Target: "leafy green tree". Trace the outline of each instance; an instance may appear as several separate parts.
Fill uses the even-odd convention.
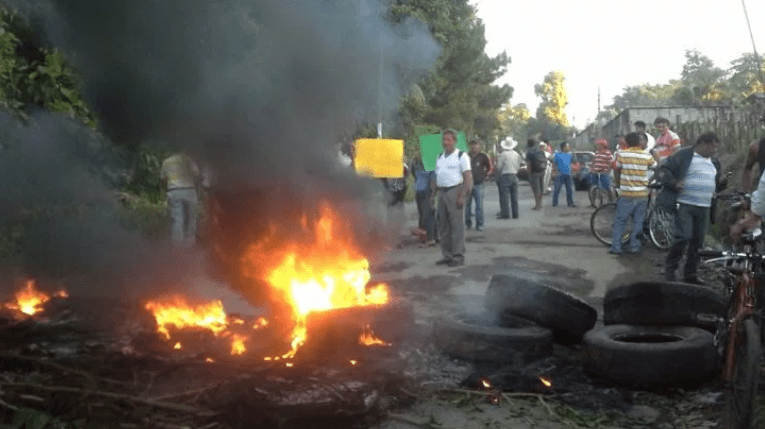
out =
[[[624,87],[622,94],[615,96],[613,100],[613,104],[606,106],[606,109],[613,109],[618,112],[629,107],[653,107],[668,106],[674,103],[673,96],[680,87],[680,81],[673,80],[666,84],[655,84],[657,85],[645,84]]]
[[[727,70],[730,74],[728,82],[733,97],[740,98],[744,98],[754,93],[761,93],[765,92],[765,82],[762,81],[765,74],[765,60],[757,59],[753,53],[746,53],[731,62],[731,67]]]
[[[94,114],[81,96],[79,77],[67,63],[61,52],[41,43],[29,25],[19,17],[17,13],[0,3],[0,107],[21,118],[26,118],[29,112],[37,108],[44,108],[51,111],[66,113],[80,120],[91,127],[95,127],[96,119]]]
[[[510,60],[506,52],[490,58],[484,51],[486,45],[484,24],[475,16],[475,8],[465,0],[393,0],[387,17],[393,22],[400,22],[410,17],[417,18],[427,24],[433,36],[442,45],[442,52],[429,76],[423,79],[418,86],[422,97],[408,96],[401,105],[401,116],[410,133],[417,126],[426,124],[460,129],[484,139],[495,137],[500,125],[496,115],[499,110],[511,97],[513,89],[509,85],[497,86],[492,83],[506,72]]]
[[[714,65],[713,61],[709,58],[696,50],[686,50],[685,55],[686,61],[681,74],[680,86],[674,96],[674,99],[682,105],[697,105],[708,104],[714,102],[719,102],[727,98],[725,83],[726,71]]]
[[[528,125],[531,118],[531,114],[524,102],[513,106],[509,104],[503,107],[497,114],[497,119],[500,125],[500,130],[498,136],[498,140],[502,140],[506,137],[510,136],[520,142],[526,139],[528,134]]]

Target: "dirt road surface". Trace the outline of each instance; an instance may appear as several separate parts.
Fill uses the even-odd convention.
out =
[[[485,184],[485,226],[482,232],[471,230],[466,233],[466,265],[452,269],[434,265],[441,256],[439,247],[421,248],[418,241],[407,233],[416,223],[416,208],[412,203],[406,206],[407,226],[402,232],[402,246],[377,259],[372,268],[374,279],[389,283],[394,291],[414,302],[423,351],[416,351],[421,355],[438,353],[428,342],[433,318],[462,309],[480,311],[490,276],[497,273],[532,272],[583,298],[597,309],[602,324],[602,298],[609,287],[634,281],[659,279],[664,254],[651,247],[644,249],[641,255],[610,256],[607,247],[597,241],[590,232],[589,219],[592,212],[586,193],[582,191],[576,193],[574,208],[565,207],[565,195],[560,195],[563,206],[551,207],[551,197],[545,197],[543,211],[532,211],[533,199],[527,182],[520,182],[520,219],[496,220],[499,209],[497,187],[492,181]],[[552,399],[520,398],[504,401],[499,405],[491,405],[483,398],[465,394],[446,393],[442,388],[454,388],[476,369],[468,364],[446,358],[432,360],[420,366],[422,391],[413,392],[413,404],[393,414],[378,427],[385,428],[561,428],[565,427],[630,428],[702,428],[721,427],[719,387],[712,381],[690,390],[672,388],[654,392],[600,386],[598,392],[619,399],[617,404],[591,407],[589,411],[569,406]],[[569,358],[575,366],[577,347],[556,347],[555,354]]]

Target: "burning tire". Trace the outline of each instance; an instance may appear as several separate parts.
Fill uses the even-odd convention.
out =
[[[493,318],[485,314],[459,314],[449,318],[439,318],[434,325],[435,346],[451,356],[473,361],[485,361],[507,363],[521,363],[549,355],[552,351],[552,331],[537,325],[530,321],[519,318],[514,318],[515,326],[511,327],[498,326]]]
[[[720,317],[724,314],[726,307],[725,298],[721,292],[705,287],[682,283],[656,282],[639,282],[621,286],[608,290],[604,299],[604,324],[609,325],[618,324],[641,325],[688,326],[696,326],[711,330],[715,330],[715,318]]]
[[[489,284],[486,294],[485,306],[494,314],[502,314],[507,313],[525,318],[555,331],[556,337],[567,342],[578,342],[582,335],[593,327],[597,319],[597,311],[581,299],[559,289],[525,278],[503,275],[494,275]]]
[[[611,325],[589,331],[584,337],[582,348],[584,369],[594,374],[615,381],[640,385],[659,385],[682,381],[698,380],[708,376],[716,370],[718,360],[712,334],[698,327],[674,327]]]

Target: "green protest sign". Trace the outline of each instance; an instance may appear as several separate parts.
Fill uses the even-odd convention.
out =
[[[431,171],[435,170],[436,158],[443,152],[442,139],[442,134],[432,134],[419,136],[420,150],[424,167],[426,171]],[[468,151],[467,140],[464,132],[459,132],[457,136],[457,149],[466,152]]]

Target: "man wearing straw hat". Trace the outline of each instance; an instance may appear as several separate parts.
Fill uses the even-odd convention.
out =
[[[500,143],[500,148],[501,152],[498,157],[495,171],[497,172],[497,181],[499,192],[500,214],[496,217],[499,219],[510,219],[510,209],[512,209],[512,219],[518,219],[518,182],[517,175],[521,160],[520,156],[514,149],[517,145],[516,141],[510,137]],[[508,205],[508,195],[510,199]]]

